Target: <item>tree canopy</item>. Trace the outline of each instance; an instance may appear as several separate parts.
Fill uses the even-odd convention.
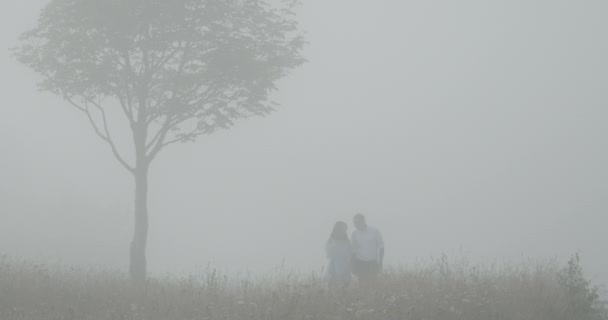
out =
[[[37,27],[23,34],[21,46],[14,50],[20,61],[44,76],[40,88],[60,95],[87,115],[98,135],[111,146],[120,163],[130,170],[135,169],[118,150],[108,127],[108,109],[120,107],[131,126],[139,128],[145,139],[145,158],[149,163],[163,147],[175,142],[193,141],[198,135],[211,133],[219,128],[229,128],[236,119],[269,114],[274,109],[268,95],[275,87],[275,82],[304,61],[300,53],[305,42],[293,17],[295,1],[285,2],[279,7],[257,0],[52,0],[41,13]]]

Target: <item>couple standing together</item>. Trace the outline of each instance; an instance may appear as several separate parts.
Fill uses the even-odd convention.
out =
[[[339,288],[344,288],[350,285],[351,277],[351,273],[355,275],[358,279],[360,284],[365,285],[370,284],[381,271],[384,257],[384,244],[380,230],[367,225],[365,216],[361,214],[354,215],[353,223],[356,230],[352,233],[350,241],[348,235],[348,227],[345,222],[339,221],[335,224],[330,237],[326,245],[326,254],[329,261],[327,268],[327,276],[330,287]]]

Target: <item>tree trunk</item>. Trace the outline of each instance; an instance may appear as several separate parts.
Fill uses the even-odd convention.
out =
[[[129,271],[131,278],[137,282],[143,282],[146,280],[147,272],[146,249],[147,245],[148,225],[147,199],[148,185],[148,173],[149,163],[146,152],[147,128],[146,103],[147,99],[145,87],[142,87],[138,94],[138,99],[140,104],[137,116],[137,122],[132,124],[135,153],[135,167],[133,172],[135,180],[135,210],[134,233],[130,251],[130,262]],[[144,59],[147,59],[147,55],[144,55]]]
[[[147,273],[146,253],[148,226],[147,199],[148,177],[147,165],[141,165],[136,168],[134,176],[135,180],[135,210],[134,233],[130,249],[130,261],[129,272],[132,279],[138,282],[142,282],[145,281]]]

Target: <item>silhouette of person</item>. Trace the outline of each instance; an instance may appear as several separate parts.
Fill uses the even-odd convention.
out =
[[[353,265],[353,270],[358,279],[360,284],[365,285],[372,283],[380,272],[382,268],[384,257],[384,243],[381,232],[377,229],[367,225],[364,214],[356,214],[353,219],[356,230],[352,232],[351,241],[354,254]]]
[[[326,255],[328,259],[327,274],[327,278],[330,288],[335,288],[344,289],[351,283],[352,261],[353,253],[348,236],[348,227],[346,223],[341,221],[337,221],[334,226],[331,234],[326,244]]]

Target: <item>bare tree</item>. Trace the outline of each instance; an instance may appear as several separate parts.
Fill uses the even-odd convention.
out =
[[[146,249],[148,226],[147,194],[149,165],[165,147],[178,142],[194,141],[198,136],[211,133],[218,129],[231,127],[237,119],[266,115],[274,110],[268,94],[275,89],[275,82],[304,62],[301,53],[304,42],[293,13],[296,0],[273,6],[260,0],[53,0],[42,10],[37,26],[23,34],[19,46],[13,50],[19,60],[43,76],[39,89],[55,93],[84,114],[98,136],[107,144],[120,164],[133,175],[135,184],[135,228],[130,250],[130,274],[136,281],[146,278]],[[116,112],[129,124],[129,130],[115,130]],[[130,132],[132,149],[116,143],[126,132]]]

